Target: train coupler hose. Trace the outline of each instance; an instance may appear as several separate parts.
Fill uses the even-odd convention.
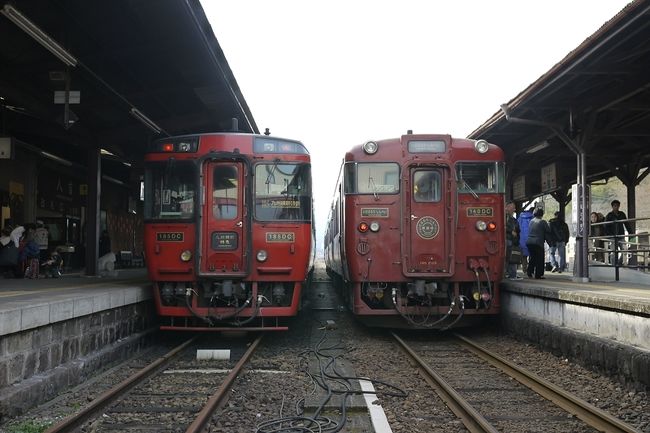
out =
[[[442,317],[435,321],[430,323],[426,323],[427,318],[422,322],[419,323],[414,321],[411,317],[401,311],[398,305],[397,292],[397,288],[393,288],[391,293],[393,305],[395,309],[401,317],[411,325],[415,327],[424,328],[432,328],[447,319],[451,314],[455,306],[455,299],[452,299],[448,310]],[[462,317],[462,313],[464,310],[464,304],[463,304],[460,316],[453,322],[441,330],[447,329],[458,321]]]
[[[458,317],[451,323],[440,330],[445,331],[449,329],[454,325],[463,317],[465,309],[465,304],[463,300],[467,298],[463,295],[459,295],[458,300],[459,298],[460,311]]]
[[[210,317],[205,316],[201,315],[193,309],[192,305],[191,304],[191,299],[193,291],[194,290],[190,287],[186,287],[185,298],[186,305],[190,312],[196,317],[201,320],[205,322],[210,326],[213,326],[214,324],[210,318]]]

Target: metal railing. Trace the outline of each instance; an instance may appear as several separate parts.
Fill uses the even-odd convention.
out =
[[[620,268],[627,268],[641,271],[646,273],[650,271],[650,233],[646,232],[638,232],[640,233],[600,236],[589,236],[589,255],[590,261],[589,266],[594,267],[612,267],[615,271],[615,280],[619,281],[620,274],[619,272]],[[638,221],[650,220],[650,218],[632,218],[613,221],[609,221],[594,223],[590,223],[590,227],[599,226],[608,227],[614,224],[635,223]],[[614,229],[613,232],[619,232]]]

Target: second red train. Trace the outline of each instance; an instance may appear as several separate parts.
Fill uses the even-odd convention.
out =
[[[483,140],[456,139],[448,135],[408,134],[399,138],[368,142],[352,148],[344,157],[331,208],[324,242],[326,269],[341,289],[350,311],[371,326],[426,328],[447,328],[474,323],[479,318],[496,315],[499,311],[499,283],[503,276],[505,243],[504,222],[504,200],[505,186],[504,153],[500,148]]]

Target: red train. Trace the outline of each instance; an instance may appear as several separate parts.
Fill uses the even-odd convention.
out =
[[[296,141],[267,136],[236,133],[222,133],[173,137],[154,142],[145,157],[144,199],[145,205],[145,251],[149,277],[153,283],[154,298],[163,330],[228,330],[234,328],[249,330],[286,330],[288,326],[280,319],[296,315],[300,307],[302,291],[311,274],[315,250],[314,241],[310,155],[304,145]]]
[[[354,315],[370,326],[430,328],[436,329],[469,324],[482,317],[497,314],[499,310],[499,283],[503,276],[505,251],[504,212],[505,187],[504,154],[500,148],[483,140],[456,139],[446,135],[415,135],[410,132],[400,138],[369,142],[355,147],[346,153],[339,175],[324,242],[326,267],[329,274],[343,291],[345,301]]]

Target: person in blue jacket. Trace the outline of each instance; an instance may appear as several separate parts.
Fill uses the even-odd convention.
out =
[[[541,279],[545,279],[544,274],[544,267],[545,263],[544,258],[544,247],[545,243],[552,244],[555,240],[553,237],[551,229],[547,221],[543,219],[544,211],[542,208],[536,208],[533,214],[534,218],[530,221],[528,233],[527,246],[530,253],[530,259],[528,265],[527,274],[529,278]]]
[[[520,229],[520,234],[519,241],[521,249],[522,255],[522,271],[527,275],[528,258],[530,253],[526,245],[526,242],[528,238],[530,221],[533,219],[533,214],[532,210],[523,210],[519,215],[517,219]]]

